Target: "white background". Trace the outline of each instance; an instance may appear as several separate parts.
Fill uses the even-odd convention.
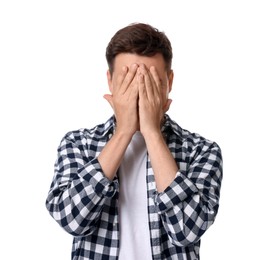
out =
[[[1,221],[1,259],[28,259],[53,260],[70,259],[72,238],[51,218],[45,207],[45,200],[53,175],[53,165],[56,158],[56,149],[65,133],[82,127],[91,127],[106,120],[113,112],[102,96],[107,92],[105,50],[107,43],[117,30],[133,22],[146,22],[166,32],[172,43],[174,53],[173,66],[175,74],[173,90],[169,96],[174,100],[168,114],[184,128],[217,142],[222,147],[224,162],[224,174],[219,213],[214,224],[202,238],[201,260],[278,259],[277,246],[277,161],[277,116],[278,58],[278,10],[276,1],[247,1],[243,0],[225,1],[116,1],[28,1],[7,1],[0,2],[0,59],[1,167]]]

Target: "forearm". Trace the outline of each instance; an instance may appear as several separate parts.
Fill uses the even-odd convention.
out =
[[[108,179],[113,180],[119,167],[127,147],[131,140],[132,136],[133,135],[127,134],[123,133],[125,132],[115,130],[115,133],[109,141],[105,146],[101,152],[98,157],[98,160],[104,174]]]
[[[118,184],[117,180],[112,182],[104,177],[99,164],[95,158],[79,169],[75,168],[71,168],[71,172],[75,172],[73,175],[62,173],[61,168],[57,167],[55,170],[55,175],[46,202],[46,206],[49,212],[56,221],[69,233],[75,236],[82,235],[87,235],[93,231],[98,218],[101,214],[103,205],[110,200],[118,189]]]
[[[172,243],[178,246],[187,246],[193,243],[193,244],[197,242],[214,221],[218,210],[218,198],[215,194],[215,192],[212,188],[206,197],[202,193],[190,179],[185,177],[184,173],[178,172],[174,180],[165,192],[157,194],[155,197],[155,203],[157,207],[157,211],[161,218],[162,222],[171,242]]]
[[[171,183],[174,179],[178,169],[177,165],[165,141],[161,132],[156,133],[150,133],[147,135],[145,135],[145,139],[152,166],[154,173],[157,189],[158,193],[164,191]]]
[[[176,204],[171,208],[167,208],[164,210],[158,212],[161,216],[162,222],[171,242],[176,245],[181,247],[196,243],[213,223],[217,213],[217,207],[213,207],[207,203],[203,197],[199,194],[195,194],[188,197],[186,202],[180,202]],[[163,204],[159,198],[159,205]]]
[[[73,197],[73,193],[76,193],[75,187],[70,187],[64,190],[54,189],[50,191],[46,202],[46,206],[50,214],[65,231],[75,236],[83,235],[87,235],[93,232],[94,228],[95,228],[94,223],[96,223],[99,216],[100,216],[103,203],[106,198],[97,194],[92,190],[90,195],[85,194],[85,190],[78,195],[74,196]],[[92,201],[85,205],[82,205],[81,201]],[[92,189],[88,185],[87,190]]]
[[[155,197],[155,203],[157,207],[157,211],[162,217],[163,224],[168,234],[171,241],[178,246],[182,246],[194,243],[199,240],[204,233],[211,225],[214,221],[218,211],[222,176],[222,162],[220,149],[216,144],[212,144],[197,156],[195,155],[195,159],[189,166],[179,170],[174,180],[166,190]]]

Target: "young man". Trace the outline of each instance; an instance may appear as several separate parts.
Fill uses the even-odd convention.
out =
[[[72,260],[111,259],[125,260],[174,259],[197,260],[199,256],[200,238],[214,221],[218,210],[222,171],[222,163],[221,150],[216,143],[183,129],[166,114],[171,104],[168,94],[172,89],[173,73],[171,69],[172,53],[171,45],[165,34],[147,24],[135,23],[120,30],[114,35],[107,47],[106,56],[109,68],[107,75],[108,83],[111,94],[103,95],[114,111],[114,115],[105,123],[90,129],[82,129],[70,132],[63,138],[58,149],[58,156],[55,166],[55,173],[46,202],[47,208],[54,219],[68,232],[73,235]]]

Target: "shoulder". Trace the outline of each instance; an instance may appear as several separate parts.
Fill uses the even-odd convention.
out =
[[[168,124],[171,130],[173,137],[174,135],[175,142],[180,143],[181,147],[185,149],[186,149],[187,152],[191,153],[197,153],[197,154],[212,150],[216,150],[220,152],[221,154],[221,151],[220,146],[216,142],[205,137],[196,132],[192,132],[180,126],[177,122],[173,120],[168,116],[166,118],[166,124]]]
[[[80,128],[75,130],[69,131],[63,136],[62,141],[77,143],[77,144],[84,145],[85,143],[97,141],[101,141],[102,139],[106,139],[106,137],[111,133],[109,132],[113,132],[114,126],[114,118],[112,117],[104,123],[98,124],[91,128]]]

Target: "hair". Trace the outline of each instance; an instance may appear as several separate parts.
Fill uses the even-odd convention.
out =
[[[151,57],[158,53],[162,54],[165,62],[166,68],[168,71],[171,69],[172,61],[172,56],[173,58],[171,43],[165,33],[158,30],[150,25],[142,23],[133,23],[116,32],[114,36],[111,39],[106,49],[106,58],[111,75],[114,69],[114,61],[116,56],[121,53],[130,53],[145,56]]]

